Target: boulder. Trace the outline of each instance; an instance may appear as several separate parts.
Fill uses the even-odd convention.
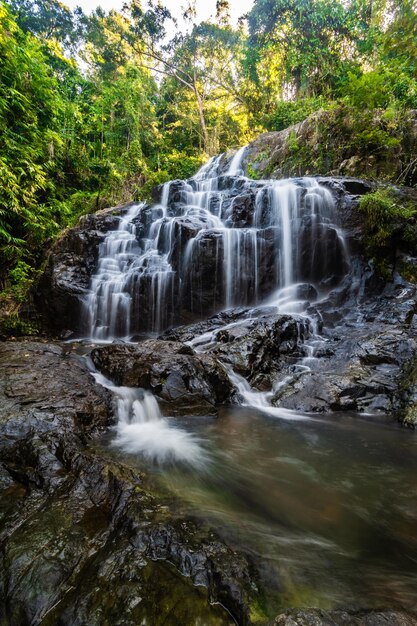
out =
[[[416,305],[415,290],[397,285],[395,301],[390,297],[369,299],[364,305],[349,311],[331,326],[323,327],[321,342],[316,346],[308,372],[297,371],[286,384],[280,387],[273,400],[274,405],[305,412],[349,411],[395,415],[407,424],[413,424],[413,407],[417,397],[415,379],[415,354],[417,350],[416,331],[417,320],[414,313]],[[322,302],[318,308],[327,322],[326,303]],[[332,310],[333,298],[328,304]]]
[[[231,397],[233,387],[223,366],[212,356],[205,354],[196,354],[188,345],[171,341],[149,340],[136,346],[119,344],[94,349],[91,357],[98,370],[111,379],[115,384],[133,387],[138,387],[151,391],[158,399],[162,412],[169,416],[188,415],[212,415],[217,413],[217,405],[226,403]]]
[[[261,390],[271,389],[275,380],[286,368],[303,355],[302,343],[309,336],[310,330],[308,319],[286,315],[268,314],[261,314],[228,328],[218,330],[215,335],[216,344],[208,351],[220,361],[232,367],[235,372],[245,377],[251,385]]]

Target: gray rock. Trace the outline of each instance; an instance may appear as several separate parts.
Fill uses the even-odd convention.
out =
[[[94,438],[113,422],[109,392],[96,384],[85,363],[64,347],[45,343],[24,341],[0,345],[0,589],[0,615],[3,626],[31,626],[42,623],[70,626],[87,624],[97,626],[107,623],[123,626],[166,619],[185,625],[190,614],[202,624],[231,625],[230,613],[239,624],[250,625],[250,605],[257,588],[256,576],[247,557],[231,549],[200,521],[174,515],[164,500],[153,496],[147,476],[138,470],[118,462]],[[227,609],[210,605],[209,600]]]
[[[186,415],[211,415],[217,413],[217,406],[226,402],[230,399],[233,389],[226,372],[221,364],[212,356],[205,354],[198,355],[188,346],[181,343],[169,341],[148,340],[136,346],[119,344],[97,348],[92,352],[91,357],[96,367],[116,384],[147,389],[157,396],[162,412],[169,416]]]

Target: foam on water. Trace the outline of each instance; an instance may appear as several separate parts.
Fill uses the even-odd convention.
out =
[[[92,372],[97,383],[109,390],[114,394],[118,420],[116,427],[116,436],[112,444],[128,453],[140,455],[151,461],[161,464],[172,463],[184,463],[201,470],[208,465],[208,456],[197,437],[191,433],[170,424],[168,419],[162,418],[156,398],[149,392],[141,389],[115,385],[103,375],[97,372]]]

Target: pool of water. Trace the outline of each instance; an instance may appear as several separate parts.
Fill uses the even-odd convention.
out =
[[[206,520],[235,547],[250,552],[260,569],[265,590],[264,609],[270,616],[283,607],[417,608],[417,436],[394,425],[347,416],[335,415],[298,421],[279,419],[251,409],[237,408],[223,412],[218,419],[191,418],[175,422],[198,435],[211,460],[203,471],[180,466],[154,467],[155,478],[160,485],[176,495],[178,513],[195,515]]]

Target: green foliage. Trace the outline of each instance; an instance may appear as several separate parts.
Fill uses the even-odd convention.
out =
[[[395,195],[389,189],[381,188],[372,193],[362,196],[360,203],[360,209],[366,214],[367,224],[368,228],[378,233],[377,240],[384,241],[385,237],[382,231],[390,231],[398,222],[402,222],[414,216],[416,212],[415,208],[398,202]]]
[[[0,335],[7,337],[18,336],[35,336],[39,334],[39,330],[36,325],[23,319],[17,315],[19,314],[14,313],[5,317],[0,320]]]
[[[18,261],[11,270],[9,274],[10,283],[11,287],[10,291],[18,302],[22,302],[26,296],[29,288],[32,283],[33,275],[33,268],[27,263],[23,261]]]
[[[389,271],[389,265],[395,263],[396,250],[400,243],[402,248],[410,246],[410,251],[417,254],[417,246],[416,233],[412,225],[410,231],[410,219],[414,222],[417,215],[417,210],[415,206],[401,199],[397,191],[387,188],[380,188],[374,192],[361,197],[359,205],[360,210],[365,214],[365,230],[366,242],[369,253],[374,259],[377,268],[382,276],[388,277]]]
[[[258,171],[254,169],[253,165],[249,163],[247,166],[247,172],[248,176],[254,180],[258,180],[261,178],[260,175]]]
[[[307,98],[302,98],[292,101],[278,101],[273,111],[265,120],[265,124],[269,130],[282,130],[304,120],[311,114],[321,109],[327,108],[328,102],[325,97],[320,95]]]
[[[29,258],[31,246],[48,236],[49,216],[44,204],[50,190],[48,171],[53,165],[52,153],[60,148],[60,139],[56,131],[56,120],[63,103],[57,92],[57,82],[47,64],[40,45],[33,36],[20,30],[4,5],[0,5],[0,46],[1,70],[0,93],[0,176],[2,183],[0,187],[0,250],[2,257],[0,264],[0,276],[16,261],[24,257]]]
[[[390,101],[392,91],[389,79],[389,73],[378,71],[371,71],[366,73],[357,75],[352,72],[348,72],[346,79],[340,90],[342,96],[346,96],[347,101],[352,105],[356,107],[375,108],[383,108],[387,107]]]

